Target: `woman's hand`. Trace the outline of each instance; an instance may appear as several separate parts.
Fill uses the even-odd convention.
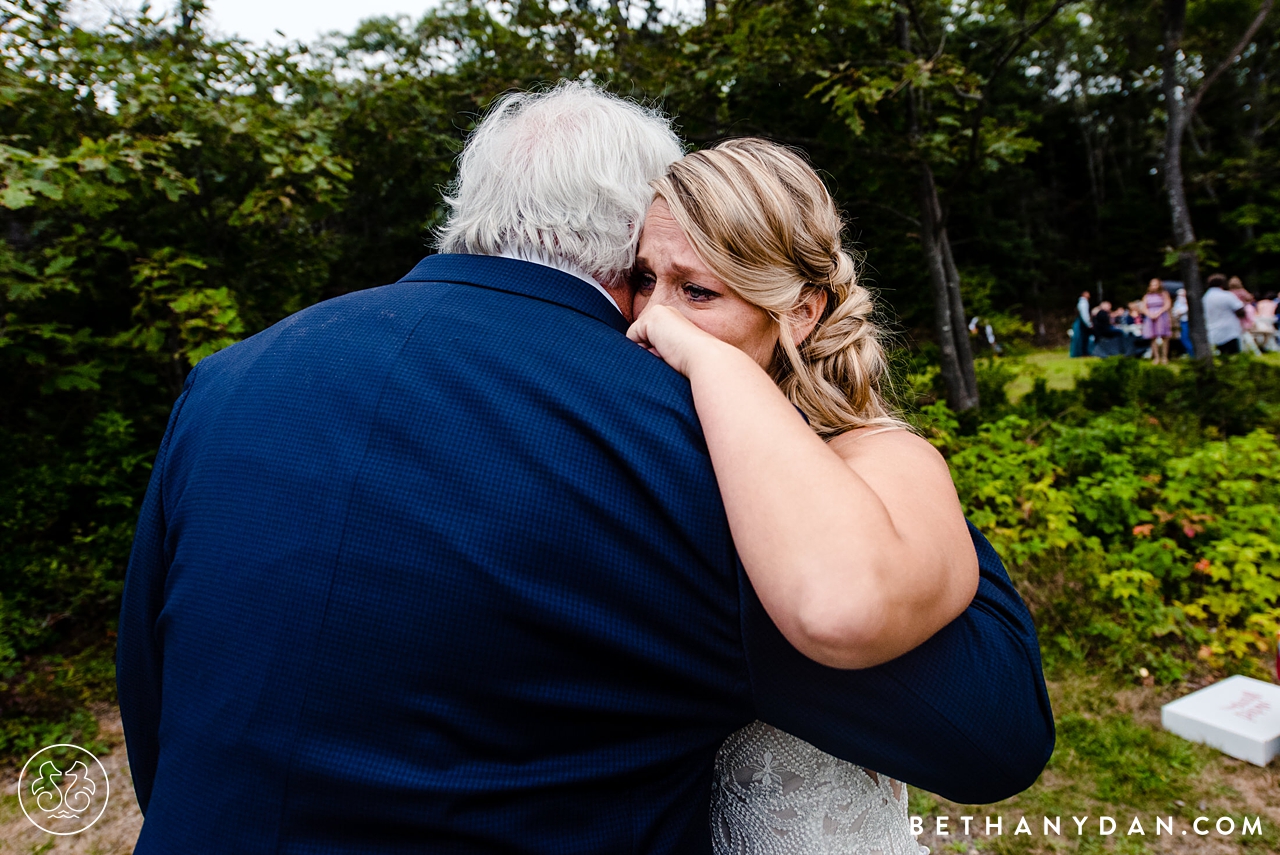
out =
[[[668,306],[652,303],[645,309],[628,330],[627,336],[661,358],[684,376],[689,377],[695,366],[704,356],[731,346],[726,344],[695,325],[676,310]]]

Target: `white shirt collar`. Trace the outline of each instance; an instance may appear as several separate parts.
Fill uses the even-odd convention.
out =
[[[571,262],[540,251],[523,248],[519,249],[504,249],[497,254],[501,257],[524,261],[549,267],[571,275],[589,284],[605,297],[615,309],[621,310],[616,301],[608,291],[593,277]]]

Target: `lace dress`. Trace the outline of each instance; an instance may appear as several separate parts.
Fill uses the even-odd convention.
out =
[[[789,734],[758,721],[727,738],[716,759],[711,818],[714,855],[927,855],[929,850],[916,842],[909,829],[906,785],[838,759]]]

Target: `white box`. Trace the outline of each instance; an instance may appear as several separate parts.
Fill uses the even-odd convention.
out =
[[[1212,746],[1235,758],[1265,767],[1280,751],[1280,686],[1243,676],[1233,676],[1165,705],[1161,708],[1161,721],[1164,728],[1188,740]]]

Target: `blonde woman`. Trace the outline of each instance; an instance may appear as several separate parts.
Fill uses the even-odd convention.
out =
[[[857,263],[841,242],[843,223],[823,184],[806,162],[783,147],[746,138],[688,155],[659,179],[638,248],[636,319],[628,334],[689,378],[740,557],[763,606],[788,640],[809,658],[834,668],[865,668],[888,661],[924,642],[963,611],[976,591],[979,572],[975,550],[944,459],[893,415],[880,392],[885,363],[869,292],[858,283]],[[759,721],[728,739],[717,758],[712,829],[717,853],[917,853],[920,849],[909,832],[904,786],[836,758]]]

